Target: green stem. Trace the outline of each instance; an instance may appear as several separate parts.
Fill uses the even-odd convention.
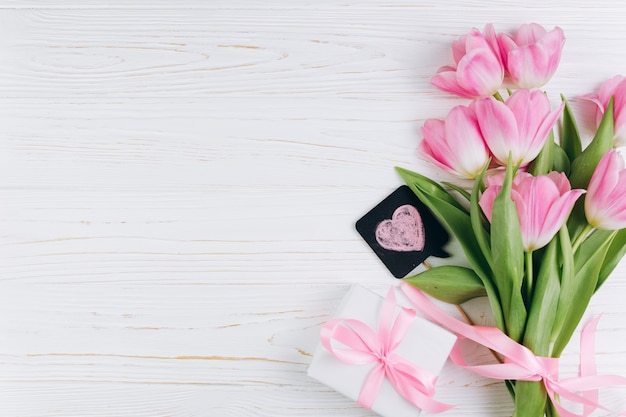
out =
[[[499,101],[503,102],[505,101],[500,94],[499,91],[496,91],[493,95],[493,97]]]
[[[525,266],[526,296],[526,300],[529,305],[532,299],[533,289],[534,284],[533,257],[533,252],[534,251],[530,250],[525,253]]]
[[[558,410],[557,412],[556,408],[550,399],[547,400],[546,409],[546,417],[559,417]],[[554,399],[558,401],[558,397]]]
[[[576,238],[574,242],[573,241],[572,249],[575,253],[578,248],[594,230],[595,230],[593,226],[589,224],[586,224],[584,228]]]

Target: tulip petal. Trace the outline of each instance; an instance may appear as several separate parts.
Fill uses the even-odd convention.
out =
[[[620,75],[616,75],[602,84],[598,91],[598,98],[604,110],[607,107],[610,99],[618,85],[623,82],[626,78]]]
[[[517,47],[517,45],[510,35],[505,33],[500,33],[498,36],[498,44],[503,64],[505,68],[508,68],[508,54]]]
[[[517,86],[523,88],[532,88],[539,87],[547,83],[556,70],[560,61],[562,49],[565,42],[565,37],[561,28],[556,27],[548,33],[541,25],[534,24],[522,25],[514,38],[507,35],[500,35],[498,41],[504,65],[508,75]]]
[[[535,43],[546,35],[547,31],[541,25],[534,23],[529,24],[522,24],[518,30],[516,34],[515,40],[518,45],[527,45]]]
[[[445,134],[448,145],[451,150],[451,154],[457,156],[456,160],[457,170],[467,177],[472,178],[479,174],[489,157],[488,151],[481,135],[474,111],[467,107],[461,106],[457,106],[450,111],[445,121]]]
[[[507,107],[509,107],[514,115],[517,123],[520,142],[526,144],[525,154],[528,154],[529,149],[538,147],[534,156],[525,156],[525,162],[530,162],[538,153],[543,145],[543,140],[538,143],[534,143],[536,134],[544,116],[550,112],[550,103],[546,96],[538,90],[531,91],[524,89],[516,91],[506,102]]]
[[[576,189],[567,192],[551,204],[551,205],[543,223],[536,244],[538,248],[546,245],[558,231],[568,218],[570,212],[576,201],[585,191],[580,189]]]
[[[449,172],[454,172],[451,166],[445,162],[450,154],[450,150],[445,139],[445,129],[444,121],[436,119],[427,119],[421,129],[423,138],[418,147],[418,152],[422,158],[438,166],[439,168]]]
[[[464,35],[455,40],[452,44],[452,49],[454,61],[458,64],[458,63],[461,59],[466,53],[466,35]]]
[[[473,98],[473,95],[468,92],[463,88],[459,85],[455,71],[443,71],[434,75],[430,80],[431,84],[440,89],[447,92],[458,95],[462,97],[469,98]]]
[[[522,88],[528,88],[539,87],[545,84],[551,76],[547,71],[550,61],[550,55],[541,44],[532,44],[531,45],[520,47],[511,51],[508,56],[507,64],[507,68],[512,79],[516,85]]]
[[[494,54],[488,46],[483,48],[474,49],[467,53],[459,62],[456,74],[458,84],[470,95],[475,98],[489,96],[496,92],[502,83],[504,75],[502,67],[498,58]]]
[[[501,190],[501,186],[491,186],[486,189],[483,193],[479,201],[480,206],[487,219],[491,222],[492,216],[493,206],[495,199],[497,195]]]
[[[561,105],[555,110],[549,113],[543,120],[537,129],[526,156],[525,162],[529,162],[536,158],[549,136],[549,134],[556,122],[560,117],[564,109],[565,103],[561,103]]]
[[[527,250],[533,250],[545,245],[540,243],[545,237],[542,233],[547,224],[551,228],[552,224],[547,222],[547,216],[552,205],[560,196],[557,186],[548,176],[537,176],[539,177],[529,178],[517,187],[523,199],[527,202],[528,209],[524,212],[520,212],[520,222],[522,225],[522,234],[527,228],[526,232],[529,236]],[[525,220],[526,225],[522,224],[522,220]],[[547,239],[551,240],[552,235]]]
[[[612,149],[604,155],[598,164],[589,183],[588,190],[588,194],[585,200],[585,213],[590,224],[597,228],[601,229],[614,230],[626,227],[626,171],[624,168],[624,161],[622,157],[616,150]]]
[[[494,53],[494,54],[498,59],[502,65],[502,59],[500,51],[500,47],[498,41],[498,37],[495,31],[493,24],[487,24],[483,31],[483,35],[486,41]]]
[[[514,163],[518,161],[523,155],[520,151],[518,144],[519,135],[515,117],[511,110],[504,104],[492,98],[486,98],[475,102],[475,106],[478,122],[485,141],[496,159],[502,164],[506,164],[510,151],[512,154]]]
[[[552,171],[546,175],[555,183],[560,194],[562,195],[571,190],[571,185],[565,173],[561,172]]]
[[[422,158],[434,164],[444,170],[465,178],[474,178],[481,172],[489,157],[489,152],[481,136],[474,111],[466,106],[457,106],[450,111],[445,120],[433,119],[428,119],[421,128],[423,138],[418,147],[418,152]]]
[[[548,53],[549,57],[549,62],[545,72],[546,72],[548,79],[552,77],[557,68],[560,61],[562,49],[565,43],[565,37],[561,28],[557,27],[552,31],[547,33],[539,42],[545,49]]]
[[[614,129],[615,145],[620,146],[626,144],[626,81],[622,80],[616,87],[613,93],[614,101]]]
[[[565,174],[553,172],[547,175],[542,175],[535,177],[525,172],[519,172],[513,180],[511,196],[517,210],[524,249],[529,252],[543,247],[551,240],[565,222],[575,202],[586,190],[572,190]],[[492,181],[488,178],[489,185],[483,194],[479,203],[488,218],[492,215],[492,207],[495,195],[502,189],[499,177],[494,177]]]
[[[618,183],[620,175],[619,176],[620,171],[624,169],[624,162],[620,155],[615,150],[611,150],[602,157],[595,170],[590,180],[588,187],[589,198],[590,202],[597,199],[600,200],[606,200],[610,195]]]

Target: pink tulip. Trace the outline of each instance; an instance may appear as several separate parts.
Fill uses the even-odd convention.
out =
[[[622,157],[616,150],[612,149],[603,156],[595,170],[591,178],[585,200],[585,211],[588,222],[597,229],[616,230],[626,228],[626,171],[624,168],[624,161]]]
[[[566,220],[575,202],[586,191],[578,189],[572,190],[569,181],[564,173],[553,172],[535,177],[525,172],[519,172],[512,182],[511,198],[515,203],[520,223],[524,251],[533,251],[546,245],[558,231]],[[487,218],[491,221],[494,200],[501,189],[504,178],[503,173],[487,179],[487,188],[481,197],[479,203]]]
[[[503,103],[493,98],[485,98],[474,102],[477,118],[482,134],[489,148],[498,162],[506,166],[510,152],[513,159],[513,163],[525,165],[538,156],[554,124],[559,117],[563,109],[563,104],[556,110],[551,112],[550,102],[543,92],[536,90],[519,89],[514,93]]]
[[[618,75],[604,82],[599,89],[597,94],[592,94],[584,96],[583,98],[593,102],[596,106],[596,124],[598,127],[612,95],[614,98],[614,141],[615,146],[626,146],[626,78],[620,75]]]
[[[445,120],[433,119],[427,120],[421,129],[423,137],[418,150],[423,158],[433,163],[442,169],[464,178],[475,178],[486,164],[490,155],[481,135],[474,110],[464,106],[457,106],[450,111]]]
[[[436,75],[431,78],[431,83],[442,90],[467,98],[487,97],[497,92],[501,85],[504,77],[504,70],[502,65],[496,33],[492,25],[487,25],[483,33],[474,28],[469,34],[462,36],[453,43],[453,55],[455,62],[454,66],[441,67]]]
[[[562,29],[557,27],[548,33],[541,25],[533,23],[521,26],[514,37],[507,34],[501,33],[498,38],[502,59],[507,73],[517,86],[523,88],[535,88],[540,87],[547,83],[557,69],[565,39]]]

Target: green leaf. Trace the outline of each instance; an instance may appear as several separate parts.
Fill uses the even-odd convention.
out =
[[[582,317],[597,286],[598,279],[605,257],[614,237],[617,232],[610,232],[608,236],[602,231],[596,231],[581,245],[574,255],[574,266],[575,272],[573,278],[570,282],[561,281],[561,294],[557,311],[558,319],[555,323],[554,335],[554,344],[552,353],[556,358],[560,355],[570,339]]]
[[[470,299],[487,295],[485,288],[481,280],[475,272],[471,269],[458,266],[440,266],[425,271],[412,277],[405,278],[404,281],[422,290],[428,294],[440,300],[453,304],[460,304]]]
[[[524,330],[526,318],[526,310],[521,292],[524,269],[523,246],[519,220],[515,204],[511,198],[511,192],[514,167],[509,159],[505,180],[499,193],[495,199],[492,211],[491,228],[491,249],[493,256],[493,268],[494,280],[500,297],[507,333],[513,340],[520,341]]]
[[[553,167],[554,159],[554,144],[555,146],[553,130],[551,130],[545,143],[542,149],[539,154],[531,163],[529,167],[528,172],[535,176],[542,175],[546,174],[552,171]]]
[[[626,229],[620,229],[616,234],[608,250],[599,274],[598,281],[595,291],[597,291],[605,281],[626,253]]]
[[[569,177],[572,188],[586,189],[592,175],[600,160],[605,153],[613,147],[614,130],[613,107],[613,98],[610,99],[609,104],[596,133],[593,139],[589,145],[572,163]],[[585,195],[575,203],[567,223],[572,238],[576,238],[587,224],[587,222],[584,211],[584,205]]]
[[[545,385],[542,381],[517,381],[515,387],[515,409],[512,417],[543,417],[548,397]]]
[[[440,186],[433,181],[419,174],[406,170],[400,168],[396,168],[400,175],[415,194],[448,229],[457,239],[461,245],[472,267],[475,269],[479,276],[488,277],[491,273],[488,269],[488,264],[481,253],[475,238],[471,232],[471,223],[469,214],[466,209],[459,204],[451,195]]]
[[[573,207],[569,217],[566,223],[571,237],[574,241],[583,231],[588,224],[585,213],[584,206],[584,200],[586,196],[584,195],[577,200]]]
[[[573,188],[587,188],[590,179],[595,169],[603,155],[613,147],[614,131],[613,106],[613,98],[611,98],[605,113],[594,137],[588,147],[579,155],[573,161],[571,167],[570,182]]]
[[[566,225],[563,225],[559,231],[558,235],[559,239],[559,243],[561,264],[561,273],[560,275],[561,287],[569,285],[575,274],[575,269],[574,256],[571,239]]]
[[[565,173],[567,175],[569,175],[571,166],[570,165],[570,161],[565,151],[557,144],[553,142],[553,157],[554,157],[552,170]]]
[[[561,98],[565,105],[563,115],[562,129],[561,134],[561,146],[570,161],[574,160],[582,153],[582,146],[579,132],[576,121],[574,117],[570,106],[565,97],[561,94]]]
[[[470,218],[472,227],[475,237],[483,256],[488,264],[490,270],[493,270],[493,258],[490,246],[490,237],[488,232],[484,226],[488,223],[479,205],[479,194],[488,165],[487,164],[483,170],[476,179],[474,185],[470,198]]]
[[[437,218],[456,238],[459,242],[470,264],[483,283],[489,300],[496,324],[500,329],[504,329],[504,322],[499,295],[495,288],[492,278],[492,272],[487,261],[484,257],[475,236],[472,232],[472,227],[469,213],[440,186],[424,176],[400,168],[396,168],[398,172],[418,198],[424,203]]]
[[[470,199],[470,194],[464,189],[452,183],[447,182],[443,182],[443,184],[447,186],[457,192],[462,196],[469,201]]]
[[[524,344],[536,354],[540,356],[549,356],[552,331],[559,299],[560,287],[560,275],[559,260],[557,256],[557,249],[559,241],[559,237],[554,237],[548,245],[543,253],[535,282],[533,296],[528,315],[527,325],[524,337]]]
[[[575,287],[574,283],[575,275],[575,270],[574,257],[571,240],[566,225],[563,225],[559,231],[559,241],[560,255],[562,264],[560,278],[560,291],[555,318],[553,325],[551,341],[552,347],[556,342],[556,340],[561,332],[572,302],[573,297],[575,297]],[[553,348],[551,348],[551,354],[554,353]]]
[[[425,193],[445,202],[467,213],[467,211],[454,197],[439,184],[429,178],[417,173],[399,167],[395,167],[396,170],[401,177],[409,187],[413,186],[419,186]]]

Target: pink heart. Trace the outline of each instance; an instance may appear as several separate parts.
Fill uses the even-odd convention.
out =
[[[421,217],[416,208],[410,205],[404,205],[397,208],[394,212],[391,219],[387,219],[378,224],[375,233],[377,242],[385,249],[398,252],[402,252],[419,251],[423,250],[425,244],[424,229]]]

